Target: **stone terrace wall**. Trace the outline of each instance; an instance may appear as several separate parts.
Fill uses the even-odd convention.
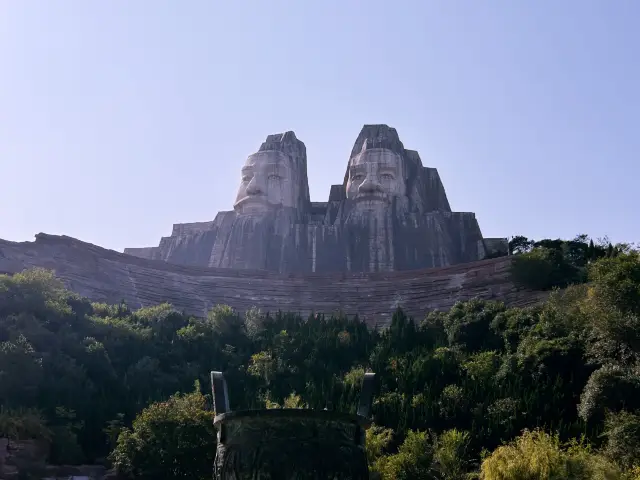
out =
[[[125,300],[130,307],[148,306],[168,301],[178,309],[202,317],[215,304],[227,304],[242,312],[253,306],[259,307],[263,312],[280,310],[299,312],[305,315],[312,313],[329,313],[340,310],[347,314],[358,314],[372,326],[387,326],[395,307],[401,307],[409,314],[420,320],[429,310],[450,308],[455,302],[478,298],[502,300],[509,306],[525,306],[541,302],[545,294],[515,288],[509,278],[510,257],[505,257],[443,268],[384,273],[283,275],[262,271],[236,270],[180,266],[158,261],[139,258],[103,248],[68,237],[38,234],[35,242],[11,242],[0,240],[0,272],[9,274],[35,267],[50,269],[72,290],[92,300],[113,303]]]

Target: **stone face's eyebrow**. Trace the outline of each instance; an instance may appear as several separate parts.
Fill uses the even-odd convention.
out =
[[[273,174],[274,172],[280,176],[286,176],[288,169],[286,165],[284,165],[280,162],[269,162],[267,163],[263,163],[259,165],[259,171],[266,174],[267,173]]]
[[[286,168],[285,165],[282,164],[282,162],[265,162],[261,164],[266,168],[275,168],[282,169]]]

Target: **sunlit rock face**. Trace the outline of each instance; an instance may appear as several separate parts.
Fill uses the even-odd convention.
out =
[[[282,134],[270,135],[257,153],[249,156],[241,170],[241,180],[234,206],[235,212],[239,214],[261,215],[279,208],[288,208],[297,209],[301,214],[307,209],[309,202],[308,184],[306,166],[306,149],[303,143],[296,138],[292,131]]]
[[[348,164],[345,180],[346,198],[358,204],[370,205],[383,204],[390,204],[393,199],[403,198],[406,194],[406,173],[403,158],[404,148],[398,137],[396,130],[385,125],[373,125],[364,127],[356,140]]]
[[[403,160],[399,155],[389,150],[381,148],[366,149],[366,144],[363,151],[349,161],[348,181],[346,187],[346,198],[367,209],[374,208],[379,204],[388,205],[395,198],[404,198],[406,191]]]
[[[478,245],[484,241],[474,215],[470,213],[452,213],[443,187],[436,169],[425,168],[417,152],[406,150],[400,140],[396,130],[385,125],[365,125],[356,140],[349,161],[343,184],[346,199],[342,204],[334,224],[339,227],[347,240],[343,243],[346,262],[345,269],[349,271],[386,271],[443,266],[482,259]]]
[[[289,270],[291,264],[304,269],[304,255],[294,247],[295,238],[291,238],[295,225],[303,224],[310,204],[307,171],[306,146],[290,131],[282,134],[269,135],[257,152],[249,156],[239,171],[240,183],[232,211],[219,212],[213,221],[188,224],[175,224],[171,237],[164,237],[158,247],[138,249],[125,249],[125,253],[149,259],[158,259],[178,264],[199,266],[245,269],[264,269],[274,271]]]
[[[269,135],[258,151],[248,157],[240,171],[240,183],[232,211],[220,212],[213,221],[175,225],[171,236],[163,238],[157,247],[125,249],[125,253],[149,259],[181,264],[238,269],[262,269],[280,272],[367,272],[405,270],[429,267],[439,267],[478,260],[506,249],[506,239],[483,239],[474,213],[452,212],[443,186],[436,168],[424,167],[418,152],[405,149],[395,129],[384,125],[364,125],[354,144],[342,185],[332,185],[328,202],[311,202],[309,196],[306,147],[292,132]]]

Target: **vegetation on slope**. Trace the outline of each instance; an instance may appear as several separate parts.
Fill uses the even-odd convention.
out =
[[[606,238],[595,242],[586,235],[579,235],[572,240],[548,239],[537,241],[531,240],[523,236],[515,236],[509,242],[509,250],[512,255],[516,255],[513,262],[511,271],[513,279],[518,285],[536,290],[550,290],[557,287],[562,288],[572,284],[584,283],[587,279],[587,268],[590,263],[602,258],[611,258],[623,253],[627,253],[632,250],[631,245],[627,244],[612,245]]]
[[[211,423],[208,371],[218,368],[226,373],[232,409],[302,405],[354,412],[360,380],[367,368],[378,375],[373,414],[375,425],[367,434],[367,449],[372,473],[383,479],[462,479],[471,474],[483,479],[580,478],[639,479],[640,453],[640,258],[634,250],[622,250],[592,259],[581,265],[588,282],[552,293],[545,305],[526,309],[508,308],[497,302],[475,300],[455,305],[449,312],[433,312],[415,321],[396,310],[389,330],[374,332],[356,318],[324,317],[303,318],[285,313],[264,314],[254,309],[242,317],[225,305],[214,308],[205,319],[190,318],[165,304],[133,311],[125,305],[92,304],[68,291],[47,271],[35,270],[0,279],[0,433],[16,442],[34,437],[49,445],[51,463],[112,462],[123,475],[142,479],[210,478],[216,438]]]

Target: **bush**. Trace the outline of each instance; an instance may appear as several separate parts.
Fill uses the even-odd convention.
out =
[[[614,413],[609,413],[606,418],[604,435],[607,440],[604,452],[606,456],[624,468],[630,469],[637,465],[640,465],[640,415],[636,415],[625,411]]]
[[[429,432],[409,430],[404,442],[400,446],[397,453],[388,457],[382,465],[383,469],[381,477],[385,480],[407,480],[429,478],[431,474],[434,451],[433,439]]]
[[[155,480],[170,479],[210,479],[215,454],[216,444],[215,430],[213,424],[214,412],[205,410],[206,404],[204,396],[198,392],[185,395],[176,394],[164,402],[154,403],[140,413],[133,423],[133,430],[125,429],[120,433],[116,447],[110,456],[118,473],[128,478]]]
[[[511,480],[554,479],[581,480],[604,479],[616,480],[624,478],[618,468],[602,456],[592,453],[589,447],[575,442],[563,449],[556,435],[550,435],[539,430],[526,431],[514,441],[498,448],[482,462],[480,478],[484,480]]]
[[[512,264],[511,271],[512,277],[515,283],[524,287],[536,290],[549,290],[555,287],[565,287],[572,283],[578,283],[583,280],[583,272],[576,267],[567,262],[561,250],[538,247],[531,251],[515,256]]]

